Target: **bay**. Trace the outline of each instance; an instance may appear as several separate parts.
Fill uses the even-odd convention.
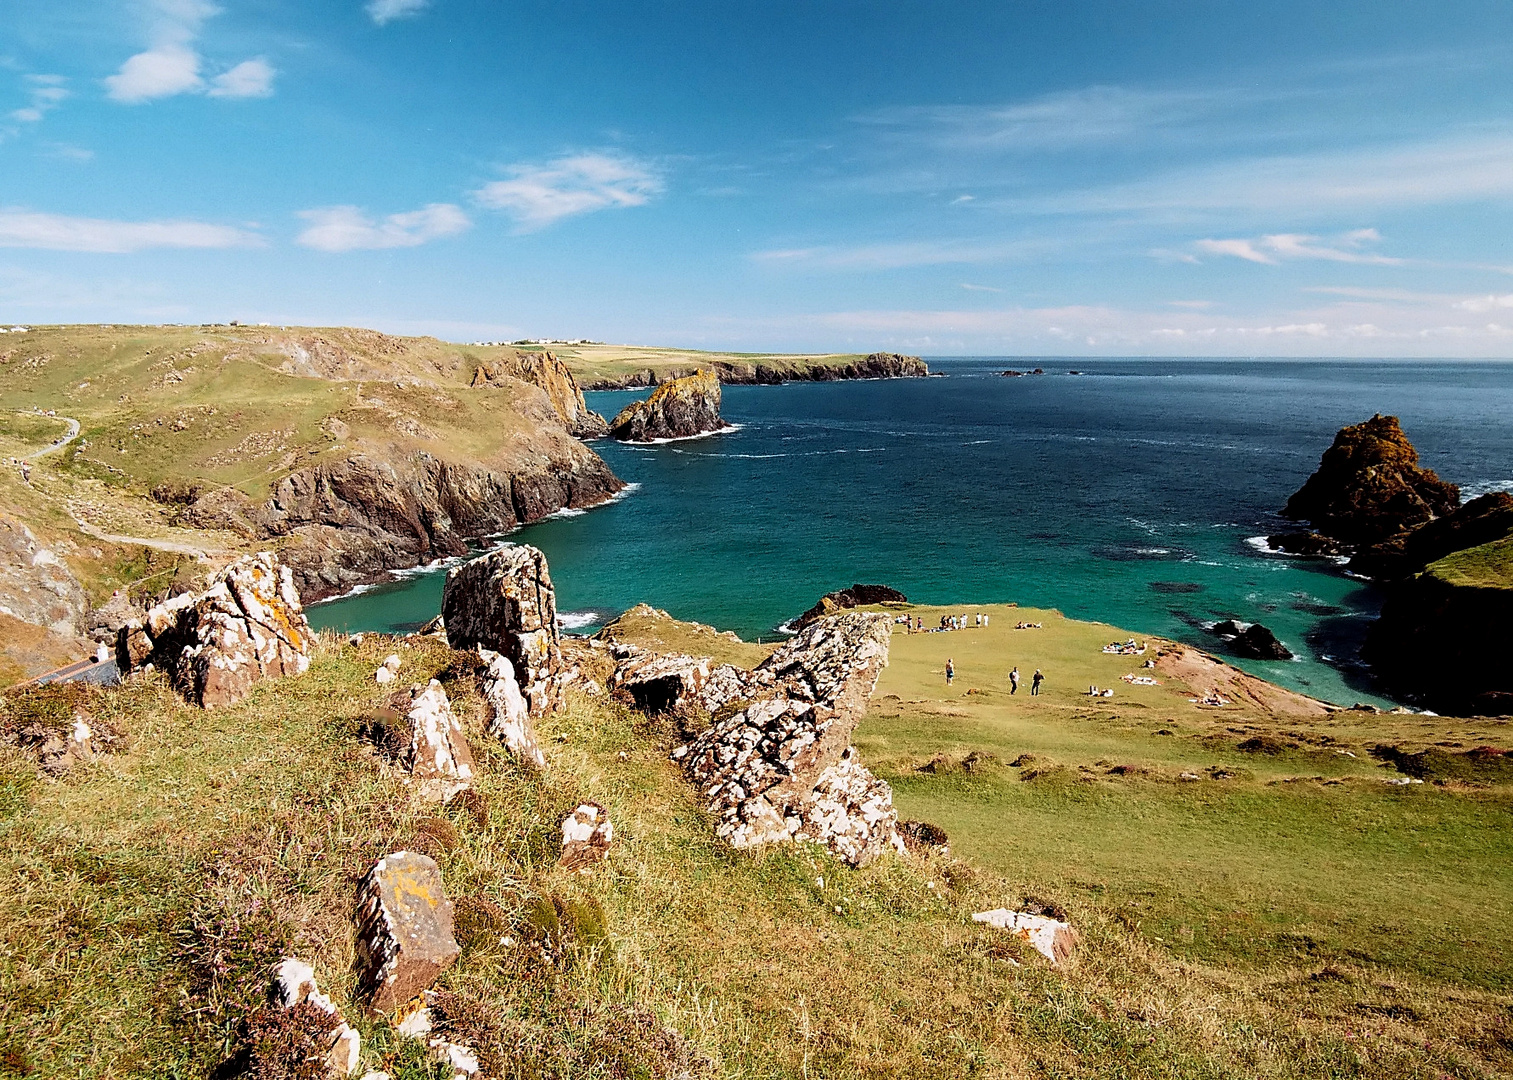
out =
[[[642,447],[601,440],[593,446],[632,487],[622,499],[588,512],[567,512],[517,531],[508,540],[534,544],[547,553],[567,627],[586,631],[639,601],[752,638],[768,638],[825,592],[856,582],[886,583],[927,604],[1019,603],[1223,650],[1203,625],[1225,617],[1266,624],[1299,656],[1292,662],[1235,661],[1263,677],[1341,704],[1384,703],[1356,658],[1362,633],[1381,607],[1379,591],[1330,564],[1282,558],[1258,550],[1255,539],[1289,526],[1275,513],[1313,470],[1338,428],[1380,412],[1398,415],[1426,465],[1472,494],[1513,485],[1513,363],[1438,361],[1101,359],[957,357],[929,359],[945,378],[725,388],[723,413],[738,430],[702,439]],[[349,630],[406,630],[437,614],[442,567],[310,608],[313,625]],[[609,416],[643,391],[589,393],[589,406]],[[997,372],[1037,368],[1046,374],[1004,378]]]

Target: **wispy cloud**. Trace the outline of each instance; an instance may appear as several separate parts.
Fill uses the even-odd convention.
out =
[[[105,253],[128,253],[153,248],[213,249],[260,246],[264,241],[257,234],[233,227],[196,221],[176,220],[136,222],[78,217],[18,210],[0,210],[0,247]]]
[[[960,288],[964,290],[976,292],[984,292],[998,294],[1004,293],[1004,290],[999,288],[969,283],[961,283]]]
[[[431,0],[369,0],[364,9],[375,24],[383,26],[394,20],[417,16],[429,6]]]
[[[42,120],[47,113],[55,109],[70,95],[65,76],[40,74],[26,76],[28,104],[8,114],[11,120],[21,123],[36,123]]]
[[[149,36],[151,47],[128,58],[117,73],[103,80],[110,99],[126,104],[138,104],[187,93],[203,93],[220,98],[270,97],[275,70],[262,58],[249,59],[211,78],[208,85],[201,72],[204,62],[195,45],[204,22],[221,10],[205,0],[151,0]]]
[[[514,218],[520,232],[536,231],[565,218],[613,208],[642,206],[666,188],[659,170],[652,164],[619,154],[587,153],[561,157],[544,164],[520,164],[509,167],[510,178],[489,183],[473,193],[481,206],[506,212]]]
[[[1489,295],[1470,298],[1459,302],[1454,305],[1457,309],[1475,313],[1483,313],[1501,310],[1513,309],[1513,294]]]
[[[1382,239],[1376,229],[1360,229],[1345,233],[1328,242],[1317,236],[1289,233],[1265,235],[1256,240],[1242,239],[1202,239],[1193,244],[1196,249],[1207,254],[1229,256],[1257,263],[1275,265],[1285,260],[1306,259],[1370,265],[1403,266],[1406,260],[1362,250],[1365,245],[1378,242]]]
[[[993,242],[978,240],[933,240],[847,246],[822,246],[764,250],[752,253],[750,257],[755,262],[772,265],[808,266],[821,269],[870,271],[926,266],[987,264],[1015,259],[1061,246],[1064,241],[1058,239]]]
[[[298,216],[311,224],[297,238],[298,244],[318,250],[335,253],[352,251],[415,247],[437,239],[461,233],[471,226],[471,221],[460,208],[453,204],[435,203],[414,211],[393,214],[376,221],[356,206],[337,206],[301,211]]]

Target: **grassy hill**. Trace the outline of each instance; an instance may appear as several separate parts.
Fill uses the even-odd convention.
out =
[[[264,686],[239,707],[206,713],[184,707],[153,677],[86,700],[88,709],[124,736],[125,749],[54,782],[14,751],[0,751],[0,869],[8,899],[0,912],[0,1075],[56,1076],[205,1076],[231,1049],[272,962],[289,949],[307,959],[365,1036],[365,1067],[384,1067],[398,1080],[440,1076],[410,1044],[352,1005],[350,902],[356,880],[375,857],[400,846],[432,853],[458,906],[464,956],[443,978],[444,1014],[500,1077],[1489,1077],[1513,1074],[1513,967],[1502,941],[1512,908],[1513,784],[1497,768],[1413,786],[1369,756],[1379,739],[1463,764],[1459,750],[1507,732],[1413,716],[1278,714],[1254,705],[1212,710],[1193,705],[1181,678],[1132,689],[1117,678],[1138,661],[1097,651],[1122,631],[1003,607],[987,631],[894,636],[892,660],[857,739],[864,759],[893,781],[900,810],[946,827],[952,854],[885,859],[855,872],[808,847],[736,854],[717,843],[696,796],[666,755],[678,740],[669,727],[601,699],[578,698],[541,728],[550,766],[545,779],[517,769],[482,731],[470,660],[434,640],[367,637],[359,648],[326,635],[306,677]],[[403,655],[402,682],[445,681],[480,760],[479,796],[444,811],[419,801],[361,737],[362,718],[386,698],[371,673],[388,651]],[[1057,970],[969,915],[1029,896],[1064,906],[1084,940],[1073,962]],[[557,821],[583,797],[608,807],[618,839],[607,864],[587,876],[556,868]],[[1003,676],[1010,662],[1051,676],[1042,697],[1008,696]],[[714,635],[651,621],[621,630],[695,642]],[[42,709],[41,698],[11,695],[7,720]],[[1112,700],[1080,696],[1091,679],[1120,687]],[[959,672],[949,688],[938,670],[948,654]],[[1015,619],[1044,622],[1043,630],[1012,631]]]
[[[1513,590],[1513,536],[1504,539],[1453,553],[1431,564],[1425,571],[1450,585],[1483,589]]]
[[[586,389],[622,385],[645,372],[655,372],[659,381],[687,374],[699,368],[726,366],[742,369],[761,364],[783,371],[801,373],[817,367],[841,366],[859,360],[863,354],[795,354],[737,353],[609,344],[522,346],[521,351],[547,347],[571,368],[575,376]]]

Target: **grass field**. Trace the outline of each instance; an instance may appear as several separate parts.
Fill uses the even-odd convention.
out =
[[[1452,553],[1429,566],[1426,571],[1452,585],[1498,589],[1513,589],[1513,537]]]

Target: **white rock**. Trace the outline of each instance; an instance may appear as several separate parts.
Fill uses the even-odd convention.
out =
[[[1079,937],[1069,924],[1049,917],[1001,908],[973,914],[974,921],[1012,932],[1027,942],[1055,965],[1070,957]]]
[[[381,667],[376,670],[375,676],[376,682],[380,685],[385,685],[392,682],[395,678],[394,672],[386,667]]]

